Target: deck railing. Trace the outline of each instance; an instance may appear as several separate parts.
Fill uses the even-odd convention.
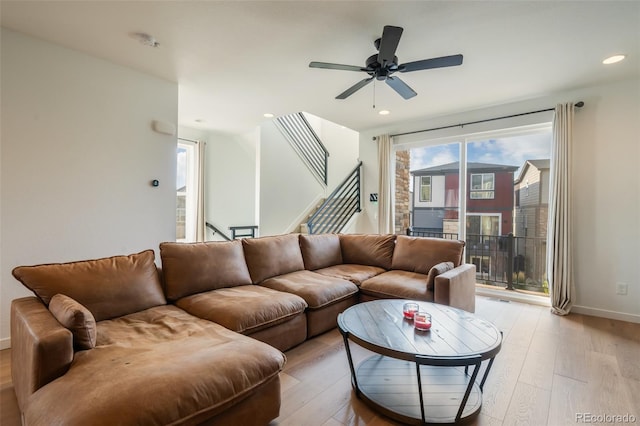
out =
[[[476,264],[476,279],[478,283],[499,286],[504,286],[508,289],[521,289],[548,294],[548,283],[546,277],[546,238],[521,237],[510,234],[501,236],[477,234],[467,234],[465,244],[465,263]],[[440,231],[414,227],[407,229],[407,235],[412,236],[452,239],[458,239],[458,233],[445,233]]]

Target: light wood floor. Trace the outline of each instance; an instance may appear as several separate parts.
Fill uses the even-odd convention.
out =
[[[575,417],[580,413],[595,415],[632,415],[640,425],[640,324],[636,324],[575,314],[565,317],[554,316],[544,307],[478,297],[476,313],[494,323],[504,334],[504,341],[485,386],[482,409],[475,425],[543,425],[556,426],[581,424]],[[288,362],[282,374],[282,403],[280,416],[271,426],[289,426],[316,425],[333,426],[344,425],[363,426],[396,425],[391,421],[375,413],[353,395],[347,362],[341,337],[337,330],[333,330],[286,352]],[[20,421],[10,376],[10,350],[0,351],[0,423],[4,426],[20,425]],[[355,362],[364,358],[370,353],[352,344]]]

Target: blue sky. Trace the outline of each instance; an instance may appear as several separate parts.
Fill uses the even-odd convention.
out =
[[[511,165],[521,167],[526,160],[550,158],[551,132],[536,134],[474,141],[467,144],[467,161]],[[459,161],[459,143],[451,143],[451,144],[417,148],[411,149],[411,160],[410,167],[411,171],[434,166]]]

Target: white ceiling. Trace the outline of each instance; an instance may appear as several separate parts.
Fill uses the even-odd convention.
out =
[[[183,125],[236,133],[250,131],[261,123],[265,112],[281,115],[302,110],[360,131],[389,123],[457,112],[525,99],[628,77],[640,75],[640,1],[320,1],[41,1],[0,1],[2,26],[60,44],[179,83],[179,123]],[[405,28],[397,52],[400,63],[460,53],[464,55],[463,66],[399,74],[419,95],[405,101],[383,82],[375,84],[376,110],[372,109],[375,85],[371,84],[344,101],[334,97],[367,75],[363,73],[307,68],[310,60],[364,66],[365,59],[376,52],[372,42],[381,35],[384,24]],[[152,34],[161,44],[157,49],[144,46],[130,36],[134,31]],[[629,55],[621,64],[602,66],[602,59],[616,52]],[[391,110],[388,116],[377,115],[379,109]]]

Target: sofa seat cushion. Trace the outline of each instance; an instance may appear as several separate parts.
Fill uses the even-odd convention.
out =
[[[385,272],[385,269],[379,267],[353,264],[342,264],[316,270],[314,272],[327,276],[339,278],[350,281],[359,286],[363,281]]]
[[[291,293],[302,297],[308,305],[309,309],[318,309],[350,297],[358,292],[358,288],[352,282],[342,279],[324,275],[305,270],[286,274],[263,281],[260,285],[276,290]]]
[[[394,298],[411,299],[425,301],[433,301],[433,291],[427,288],[427,275],[413,272],[394,270],[378,275],[363,282],[360,287],[361,293],[382,298]]]
[[[63,294],[73,299],[88,309],[97,321],[123,316],[166,303],[155,262],[154,250],[147,250],[136,254],[65,263],[18,267],[13,270],[13,276],[35,293],[44,304],[48,306],[52,297],[57,294]]]
[[[196,424],[225,410],[234,404],[250,396],[255,389],[275,378],[284,366],[285,359],[282,353],[271,346],[231,331],[217,324],[194,317],[174,306],[162,306],[116,319],[98,323],[98,343],[95,349],[78,352],[68,372],[31,395],[25,411],[25,424],[34,425],[90,425],[140,424],[151,425],[180,424]]]
[[[195,316],[220,324],[231,330],[245,334],[249,334],[287,321],[305,311],[307,304],[302,298],[293,294],[281,292],[257,285],[241,286],[216,290],[185,297],[176,302],[177,306]]]

